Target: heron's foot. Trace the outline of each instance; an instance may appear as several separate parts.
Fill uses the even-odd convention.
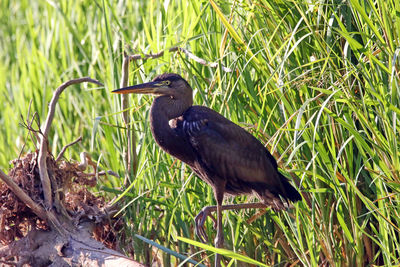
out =
[[[214,224],[214,228],[217,228],[217,222],[215,218],[210,214],[217,209],[216,208],[215,206],[207,206],[202,209],[195,218],[195,222],[196,226],[195,227],[195,232],[196,234],[199,238],[201,242],[206,243],[209,241],[208,237],[205,230],[204,225],[207,218],[208,217],[209,217],[213,220]]]

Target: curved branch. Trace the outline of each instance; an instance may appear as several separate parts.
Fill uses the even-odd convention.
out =
[[[52,195],[51,184],[50,179],[48,175],[46,159],[48,152],[48,141],[47,143],[48,136],[55,112],[55,107],[60,95],[68,86],[84,82],[89,82],[94,83],[98,85],[103,86],[103,84],[96,80],[92,79],[88,77],[81,78],[70,80],[64,83],[56,89],[50,102],[48,114],[44,125],[41,130],[42,134],[40,137],[40,143],[38,159],[38,164],[39,172],[43,189],[45,205],[49,208],[52,206]]]
[[[55,110],[55,106],[61,94],[68,86],[84,82],[88,82],[96,84],[100,86],[104,86],[102,83],[89,77],[82,77],[84,78],[79,78],[70,80],[64,83],[58,87],[54,93],[49,105],[49,110],[48,115],[46,119],[45,124],[41,129],[43,134],[45,138],[47,138],[49,130],[50,130],[51,124],[54,117]]]
[[[74,141],[69,144],[65,145],[62,149],[58,155],[56,159],[56,163],[57,162],[63,157],[63,155],[68,147],[69,147],[81,141],[82,140],[82,136],[81,136]]]

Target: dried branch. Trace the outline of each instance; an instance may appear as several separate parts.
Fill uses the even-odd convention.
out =
[[[96,172],[92,173],[89,173],[79,172],[76,174],[80,177],[89,177],[100,176],[104,176],[108,174],[109,175],[113,176],[117,178],[121,178],[120,177],[118,174],[111,170],[107,170],[109,171],[101,171],[97,173]]]
[[[37,125],[41,125],[39,123],[39,117],[37,112],[35,112],[32,117],[31,121],[30,122],[27,118],[26,121],[26,123],[22,115],[21,116],[21,121],[20,125],[28,130],[28,135],[30,135],[32,141],[34,142],[35,146],[39,139],[38,133],[40,133],[40,129],[38,130],[33,129],[32,125],[36,117],[36,119]],[[25,141],[18,157],[20,159],[25,148],[26,143]],[[28,117],[30,113],[31,101],[29,105],[28,112]]]
[[[189,58],[193,60],[202,65],[207,66],[214,68],[216,68],[220,65],[216,62],[209,62],[193,54],[189,51],[186,49],[179,47],[176,47],[176,46],[169,49],[168,48],[168,52],[174,52],[179,51],[177,52],[182,52]],[[131,60],[144,60],[150,58],[155,59],[153,58],[158,58],[164,55],[164,50],[154,54],[153,53],[149,54],[138,54],[129,56],[130,61]],[[232,72],[232,69],[229,68],[222,65],[221,66],[224,72]]]
[[[32,140],[34,142],[39,140],[39,138],[38,134],[40,133],[40,129],[37,130],[32,127],[33,123],[35,120],[35,118],[37,123],[39,126],[38,120],[39,122],[39,117],[37,112],[35,112],[32,116],[31,120],[29,121],[27,117],[26,122],[21,114],[21,121],[20,125],[28,130]],[[35,140],[34,138],[35,136]],[[28,115],[29,117],[29,114]]]
[[[124,183],[126,186],[129,180],[129,176],[136,173],[137,166],[136,143],[135,136],[133,132],[133,127],[130,123],[129,108],[128,110],[129,104],[129,99],[128,95],[122,95],[122,110],[124,110],[123,115],[122,113],[124,123],[127,128],[127,146],[123,153],[124,158],[127,165],[127,170]],[[128,86],[129,70],[129,64],[130,58],[125,52],[122,67],[122,74],[120,86],[122,88]]]
[[[52,205],[52,195],[51,184],[49,176],[47,170],[47,166],[46,159],[48,152],[48,134],[50,130],[51,125],[54,118],[55,111],[55,107],[60,95],[68,86],[79,83],[85,82],[89,82],[94,83],[98,85],[103,86],[103,84],[96,80],[92,79],[88,77],[81,78],[70,80],[64,83],[56,89],[50,102],[49,107],[49,111],[45,123],[41,129],[42,133],[40,137],[40,144],[38,160],[38,164],[39,172],[43,189],[45,204],[49,209]]]
[[[7,175],[1,170],[0,171],[0,176],[1,180],[3,180],[10,190],[17,196],[19,200],[26,204],[38,217],[46,221],[48,220],[48,217],[46,211],[39,205],[32,200],[12,179],[12,178]]]
[[[61,159],[67,148],[81,141],[82,140],[82,136],[81,136],[74,141],[69,144],[65,145],[62,149],[58,155],[56,159],[56,163],[57,162]]]
[[[54,117],[55,110],[55,106],[61,93],[69,86],[75,84],[76,84],[84,82],[88,82],[96,84],[100,86],[104,86],[102,83],[89,77],[82,77],[84,78],[79,78],[70,80],[64,83],[56,89],[56,90],[50,102],[49,106],[49,110],[47,118],[45,124],[42,128],[42,132],[45,138],[47,138],[49,130],[50,130],[51,124]]]

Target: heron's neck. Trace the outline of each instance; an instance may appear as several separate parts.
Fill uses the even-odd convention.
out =
[[[167,122],[172,119],[179,117],[191,106],[192,106],[192,99],[182,100],[178,100],[170,98],[172,97],[166,96],[160,96],[156,98],[155,98],[152,105],[151,112],[152,113],[157,113],[157,117],[162,117],[162,118],[167,120]]]
[[[151,108],[150,114],[151,130],[155,140],[163,150],[190,165],[192,165],[194,160],[194,155],[187,140],[180,134],[179,129],[172,129],[169,123],[170,120],[181,116],[192,104],[191,99],[186,102],[172,99],[166,96],[161,96],[156,98],[155,98]]]

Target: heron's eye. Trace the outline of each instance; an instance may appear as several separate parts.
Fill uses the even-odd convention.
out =
[[[168,86],[171,84],[171,81],[167,80],[163,82],[165,83],[164,84]]]

